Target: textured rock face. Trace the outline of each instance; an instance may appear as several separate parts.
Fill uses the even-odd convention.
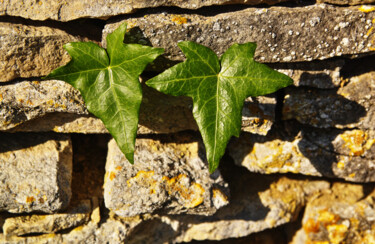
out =
[[[133,29],[134,41],[145,43],[150,42],[152,46],[166,48],[166,58],[175,61],[181,61],[183,57],[175,42],[185,40],[192,40],[211,48],[220,55],[233,43],[256,42],[258,46],[255,57],[260,62],[286,62],[309,61],[317,59],[325,59],[337,56],[353,54],[368,53],[374,48],[372,41],[375,37],[373,31],[369,31],[373,25],[372,20],[375,16],[375,12],[364,13],[356,7],[342,9],[338,7],[326,5],[314,5],[305,7],[288,8],[272,7],[267,9],[251,8],[239,11],[222,14],[211,17],[207,17],[193,14],[187,15],[175,15],[163,13],[150,14],[142,17],[125,19]],[[120,25],[124,21],[120,21],[106,26],[103,32],[103,38]]]
[[[202,142],[196,141],[191,141],[192,137],[186,136],[173,136],[164,142],[155,140],[145,139],[138,139],[136,143],[135,158],[135,164],[131,165],[118,148],[114,140],[109,143],[109,148],[106,166],[106,173],[104,187],[104,195],[106,207],[112,210],[118,215],[123,217],[134,216],[143,213],[151,213],[155,211],[173,214],[183,213],[208,215],[213,213],[219,208],[228,203],[228,190],[226,184],[218,171],[211,175],[208,172],[208,167],[207,162],[203,160],[205,153],[202,147]],[[173,138],[172,142],[167,143]]]
[[[88,200],[71,209],[65,213],[54,214],[50,215],[36,215],[16,217],[7,218],[3,226],[3,232],[6,237],[13,236],[19,236],[27,234],[40,233],[52,233],[66,229],[78,226],[83,224],[89,220],[91,211],[91,205],[89,200]]]
[[[69,42],[86,40],[83,38],[71,35],[64,31],[56,28],[52,28],[44,26],[39,26],[16,24],[12,23],[0,22],[0,35],[2,43],[0,47],[0,81],[8,81],[20,77],[35,77],[47,75],[52,70],[68,62],[69,60],[69,56],[62,48],[63,44]]]
[[[375,100],[375,72],[370,72],[351,78],[345,86],[335,90],[290,89],[288,88],[283,109],[283,119],[295,119],[302,123],[321,128],[328,128],[332,127],[341,128],[360,128],[367,129],[374,128]]]
[[[9,134],[0,134],[0,210],[15,213],[22,213],[34,211],[38,211],[50,213],[67,207],[69,203],[71,194],[70,186],[72,167],[72,147],[68,136],[46,136],[33,134],[29,135]]]
[[[357,182],[371,182],[375,181],[375,168],[373,162],[375,155],[375,135],[373,130],[330,130],[299,128],[301,127],[292,123],[286,125],[287,130],[275,129],[272,134],[265,137],[247,134],[242,135],[239,139],[230,144],[228,148],[229,153],[237,165],[243,166],[253,172],[268,173],[285,173],[289,172],[293,173],[338,178],[344,178],[345,180]]]
[[[317,0],[317,3],[327,3],[341,5],[355,5],[366,4],[370,4],[375,2],[374,0]]]
[[[320,196],[315,199],[308,204],[304,213],[302,229],[298,231],[292,243],[297,244],[321,242],[338,243],[374,243],[375,239],[374,216],[375,216],[374,199],[374,191],[367,196],[363,194],[364,190],[363,186],[357,185],[351,185],[340,183],[335,183],[331,189],[326,191]]]
[[[329,188],[329,183],[324,181],[309,182],[275,177],[253,175],[239,172],[231,172],[236,174],[235,185],[233,184],[231,201],[229,205],[221,209],[214,215],[210,217],[194,216],[162,216],[159,221],[155,220],[147,222],[138,226],[130,235],[128,239],[128,243],[157,243],[174,242],[188,242],[192,240],[220,240],[230,238],[236,238],[248,235],[252,233],[275,227],[293,220],[297,216],[299,211],[310,197],[321,190]],[[146,228],[150,233],[143,232]]]
[[[62,21],[67,21],[82,18],[99,18],[106,19],[112,16],[130,13],[138,9],[165,6],[173,6],[190,9],[196,9],[205,6],[228,4],[235,4],[235,3],[252,5],[261,4],[273,4],[289,0],[205,0],[195,0],[191,1],[175,0],[135,0],[115,1],[97,0],[93,1],[85,0],[68,0],[63,2],[61,1],[39,1],[35,0],[17,1],[5,0],[0,3],[0,15],[18,16],[35,20],[43,20],[50,19]]]

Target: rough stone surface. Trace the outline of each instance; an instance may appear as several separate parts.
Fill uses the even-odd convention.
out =
[[[231,45],[235,43],[256,42],[258,46],[255,55],[255,59],[261,62],[286,62],[309,61],[317,59],[325,59],[338,56],[365,53],[370,53],[375,47],[374,42],[373,20],[375,16],[375,12],[366,13],[355,7],[342,8],[328,5],[313,5],[304,7],[287,8],[283,7],[259,8],[249,8],[239,11],[226,13],[208,17],[194,14],[184,15],[178,15],[163,13],[151,13],[142,17],[128,19],[108,24],[103,31],[103,45],[105,45],[105,37],[126,20],[132,29],[128,42],[150,43],[152,46],[165,48],[166,52],[165,57],[173,61],[183,61],[183,56],[175,41],[192,40],[211,48],[220,55]]]
[[[250,5],[265,4],[273,4],[287,1],[289,0],[205,0],[195,0],[191,1],[175,0],[125,0],[127,1],[85,0],[49,1],[27,0],[21,1],[4,0],[0,2],[0,15],[18,16],[35,20],[43,20],[50,19],[62,21],[67,21],[82,18],[97,18],[106,19],[112,16],[131,13],[138,9],[165,6],[173,6],[190,9],[196,9],[205,6],[229,4],[246,4]]]
[[[67,133],[107,133],[106,128],[100,120],[89,115],[82,98],[78,91],[68,84],[62,81],[54,80],[36,81],[27,81],[17,82],[0,86],[0,130],[23,131],[51,131]],[[183,97],[174,97],[165,95],[145,86],[143,87],[143,103],[140,110],[139,134],[158,133],[171,133],[186,130],[198,130],[195,120],[193,118],[191,110],[192,107],[191,100]],[[261,96],[256,98],[248,98],[245,102],[243,110],[243,115],[242,130],[265,135],[271,127],[275,118],[275,114],[276,99],[274,96],[264,97]]]
[[[323,189],[329,188],[329,183],[324,181],[314,181],[294,180],[286,178],[282,178],[247,174],[239,169],[235,176],[235,185],[233,184],[232,196],[229,205],[221,209],[213,216],[208,217],[196,216],[161,216],[159,220],[148,221],[141,224],[131,233],[127,239],[128,243],[157,243],[180,242],[188,242],[192,240],[220,240],[230,238],[236,238],[244,236],[270,228],[272,228],[291,221],[296,217],[308,198]],[[143,230],[148,229],[148,234]]]
[[[367,196],[365,194],[365,187],[360,185],[352,185],[340,183],[335,183],[331,189],[325,191],[318,197],[307,204],[302,223],[302,227],[297,233],[293,240],[292,244],[317,243],[375,243],[375,206],[374,199],[375,193],[374,191]]]
[[[299,87],[299,86],[320,88],[321,89],[328,89],[338,87],[344,82],[341,78],[341,71],[345,63],[345,60],[327,60],[325,61],[306,62],[298,63],[289,63],[271,64],[270,66],[278,71],[283,73],[287,75],[292,78],[294,82],[294,86]]]
[[[44,233],[52,233],[81,225],[88,221],[90,218],[91,208],[91,204],[89,200],[87,200],[74,207],[63,213],[54,214],[50,215],[33,215],[7,218],[3,226],[3,232],[6,237],[13,236],[19,236],[27,234]]]
[[[360,182],[371,182],[375,181],[375,164],[373,163],[375,158],[375,130],[370,130],[366,131],[357,129],[355,130],[330,130],[302,128],[293,124],[288,124],[287,130],[279,129],[275,129],[272,134],[265,137],[248,134],[241,135],[240,139],[233,141],[228,147],[228,152],[237,165],[243,166],[253,172],[257,172],[266,174],[275,173],[290,173],[338,178],[342,178],[349,181]]]
[[[293,88],[288,88],[283,108],[283,119],[295,119],[302,123],[321,128],[328,128],[332,127],[341,128],[355,128],[368,129],[375,128],[375,78],[375,72],[370,72],[349,79],[347,84],[337,90],[324,90]]]
[[[114,140],[109,143],[104,190],[105,205],[118,215],[123,217],[134,216],[143,213],[151,213],[155,211],[173,214],[184,213],[209,215],[228,203],[228,189],[218,170],[210,176],[202,142],[195,140],[187,134],[170,136],[164,140],[136,139],[135,164],[131,165],[118,148]]]
[[[36,134],[6,134],[2,133],[0,136],[0,211],[6,211],[14,213],[22,213],[35,211],[48,212],[46,213],[57,211],[67,207],[70,201],[71,191],[70,187],[72,168],[72,149],[69,137],[65,136],[40,135]]]
[[[87,39],[72,35],[60,29],[43,26],[26,25],[4,22],[0,22],[0,36],[1,40],[0,53],[0,82],[9,81],[16,78],[23,77],[37,77],[46,75],[54,69],[68,62],[70,58],[66,51],[61,47],[66,43],[76,41],[83,41]]]
[[[341,5],[355,5],[368,4],[375,3],[375,1],[373,0],[317,0],[317,3],[327,3]]]

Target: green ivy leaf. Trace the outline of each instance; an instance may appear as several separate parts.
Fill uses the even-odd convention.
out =
[[[206,47],[190,41],[187,41],[178,43],[178,45],[187,58],[185,62],[176,65],[157,76],[147,81],[146,84],[164,93],[177,96],[190,96],[193,100],[193,115],[197,123],[203,139],[206,149],[211,174],[218,166],[219,162],[225,151],[226,146],[231,136],[239,136],[241,128],[242,110],[243,104],[245,99],[250,96],[256,96],[268,94],[292,84],[292,79],[285,75],[273,70],[264,64],[258,63],[253,60],[256,47],[256,43],[235,44],[230,47],[222,56],[220,60],[212,50]]]
[[[134,164],[134,150],[138,124],[139,110],[142,98],[142,90],[139,80],[139,76],[143,71],[148,63],[152,62],[156,57],[163,53],[164,50],[160,48],[154,48],[137,44],[127,44],[123,43],[126,30],[126,23],[124,23],[112,33],[107,36],[107,50],[106,50],[91,42],[75,42],[64,45],[64,47],[70,55],[72,59],[67,65],[58,68],[51,72],[45,79],[56,79],[65,81],[80,91],[86,104],[88,110],[93,114],[102,120],[104,124],[116,141],[119,147],[129,161]]]

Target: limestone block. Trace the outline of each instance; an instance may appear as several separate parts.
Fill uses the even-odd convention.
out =
[[[37,77],[46,75],[56,68],[67,63],[70,59],[66,51],[62,49],[63,44],[70,42],[87,40],[87,39],[72,35],[60,29],[43,26],[27,25],[4,22],[0,22],[0,36],[2,42],[0,48],[0,82],[9,81],[16,78],[23,77]],[[15,4],[20,5],[20,3],[16,3]]]
[[[72,170],[72,146],[69,137],[65,136],[59,136],[32,134],[10,134],[0,133],[0,211],[6,211],[14,213],[23,213],[27,212],[38,211],[50,213],[66,208],[70,202],[71,192],[70,186]]]
[[[206,241],[209,240],[221,240],[229,238],[236,238],[241,237],[267,229],[275,227],[294,220],[305,203],[310,197],[324,189],[329,188],[329,183],[324,181],[314,181],[296,180],[271,176],[263,176],[255,174],[248,174],[239,169],[232,177],[236,180],[230,183],[233,188],[230,204],[219,210],[215,215],[207,217],[199,216],[161,216],[159,221],[149,221],[145,222],[132,231],[127,239],[127,243],[173,243],[188,242],[194,240]],[[143,230],[148,229],[147,233]]]
[[[287,135],[286,131],[279,130],[266,137],[248,134],[241,135],[240,139],[233,141],[228,147],[228,152],[237,165],[243,166],[252,172],[257,172],[265,174],[276,173],[290,173],[338,178],[342,178],[348,181],[361,182],[371,182],[375,181],[375,167],[374,163],[375,155],[375,130],[328,130],[303,128],[299,131],[297,128],[291,135]],[[292,124],[286,126],[289,128],[296,126]]]
[[[90,200],[86,200],[78,204],[78,206],[73,207],[63,213],[54,214],[48,215],[32,215],[16,217],[7,218],[3,226],[3,232],[6,237],[13,236],[19,236],[27,234],[44,233],[53,233],[81,225],[85,223],[89,220],[91,211],[91,207]]]
[[[93,116],[89,115],[79,91],[63,81],[53,80],[48,80],[40,81],[36,80],[34,81],[24,81],[7,84],[0,86],[0,130],[9,130],[13,132],[48,131],[52,131],[66,133],[109,133],[101,121]],[[191,113],[192,103],[190,99],[179,97],[168,96],[158,92],[146,86],[143,86],[143,102],[140,109],[139,134],[158,133],[171,133],[186,130],[198,130],[196,123]],[[256,98],[248,98],[245,102],[243,110],[243,115],[242,130],[260,134],[266,134],[271,127],[275,118],[276,97],[272,96],[264,97],[261,96]]]
[[[374,219],[375,215],[374,200],[375,192],[373,191],[367,197],[364,193],[366,189],[360,185],[354,185],[339,183],[335,183],[331,189],[325,191],[318,197],[307,204],[302,223],[302,227],[295,236],[292,242],[294,244],[314,243],[319,241],[321,243],[375,243],[375,230]]]
[[[283,119],[295,119],[302,123],[321,128],[328,128],[332,127],[341,128],[355,128],[368,129],[375,128],[374,120],[375,108],[375,72],[370,72],[349,79],[347,84],[337,90],[321,90],[294,88],[288,88],[286,93],[283,109]]]
[[[35,20],[43,20],[50,19],[62,21],[68,21],[80,18],[97,18],[106,19],[112,16],[131,13],[138,9],[165,6],[173,6],[190,9],[197,9],[205,6],[229,4],[237,4],[235,3],[252,5],[261,4],[274,4],[287,1],[289,0],[204,0],[206,1],[198,0],[189,1],[173,0],[139,0],[135,1],[131,0],[119,1],[93,0],[77,0],[55,1],[49,1],[27,0],[19,1],[5,0],[0,3],[0,15],[18,16]]]
[[[128,42],[148,43],[156,47],[163,47],[166,51],[165,58],[174,61],[180,61],[185,59],[175,42],[189,40],[194,41],[209,47],[220,55],[231,45],[235,43],[256,42],[258,46],[255,55],[256,60],[267,63],[307,61],[318,59],[326,59],[343,55],[369,53],[375,49],[374,42],[375,35],[373,31],[375,12],[364,12],[356,7],[349,7],[343,8],[330,5],[312,5],[304,7],[286,8],[287,7],[252,8],[210,16],[205,16],[193,14],[185,15],[178,15],[166,13],[151,13],[145,16],[130,18],[107,24],[103,32],[103,43],[105,47],[105,37],[122,23],[126,21],[132,29]]]
[[[109,143],[104,188],[105,205],[118,215],[123,217],[134,216],[143,213],[151,213],[155,211],[173,214],[185,213],[209,215],[228,203],[228,188],[218,170],[210,176],[202,143],[186,134],[169,136],[164,139],[137,139],[134,159],[135,163],[132,166],[118,148],[114,140]]]

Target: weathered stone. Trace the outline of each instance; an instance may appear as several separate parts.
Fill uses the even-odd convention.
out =
[[[0,24],[0,35],[2,43],[0,47],[0,82],[7,81],[20,77],[37,77],[46,75],[54,69],[68,62],[70,58],[66,51],[62,49],[63,44],[70,42],[88,40],[78,36],[74,36],[60,29],[43,26],[26,25],[2,22]]]
[[[345,63],[345,60],[335,60],[333,61],[327,60],[325,61],[306,62],[300,63],[276,63],[269,65],[274,69],[287,75],[292,78],[296,87],[301,86],[313,87],[322,89],[326,89],[338,87],[344,82],[340,77],[341,70]]]
[[[317,0],[317,3],[327,3],[341,5],[357,5],[366,4],[375,3],[375,1],[373,0]]]
[[[59,231],[64,230],[81,225],[85,223],[90,219],[91,207],[90,200],[85,200],[87,201],[82,202],[77,206],[66,211],[68,212],[49,215],[33,215],[7,218],[3,227],[3,232],[6,237],[11,236],[19,236],[27,234],[44,233],[54,233]]]
[[[375,194],[374,190],[369,196],[364,195],[364,186],[339,183],[335,183],[331,189],[325,191],[318,197],[307,204],[302,223],[302,227],[295,236],[292,242],[293,244],[316,243],[375,243],[375,207],[374,198]],[[365,198],[361,200],[364,196]]]
[[[69,137],[65,136],[40,135],[36,134],[6,134],[2,133],[0,136],[0,211],[6,211],[14,213],[20,213],[36,211],[47,212],[52,212],[60,210],[67,207],[70,201],[71,191],[70,187],[72,168],[72,147]]]
[[[241,237],[283,224],[294,220],[305,203],[310,197],[321,190],[329,188],[329,183],[324,181],[317,181],[291,180],[293,179],[248,174],[240,169],[232,177],[237,179],[230,185],[234,188],[231,192],[231,199],[229,205],[221,209],[213,216],[208,217],[198,216],[161,216],[159,221],[155,220],[147,221],[141,224],[134,230],[130,234],[126,243],[163,243],[188,242],[192,240],[218,240]],[[143,231],[147,228],[147,232]]]
[[[151,213],[155,211],[172,214],[184,213],[209,215],[228,203],[228,189],[218,170],[210,176],[207,162],[201,159],[206,158],[202,142],[196,140],[185,133],[184,135],[175,135],[162,139],[136,139],[135,164],[131,165],[118,148],[114,140],[109,143],[104,190],[105,205],[118,215],[123,217],[134,216],[143,213]]]
[[[368,129],[375,128],[375,72],[370,72],[356,77],[350,78],[349,83],[337,90],[324,90],[293,88],[288,88],[283,108],[283,119],[295,119],[302,123],[321,128],[327,128],[331,127],[342,128],[357,128]]]
[[[9,130],[13,132],[22,131],[51,131],[67,133],[108,133],[102,122],[98,119],[89,115],[82,98],[78,91],[68,84],[62,81],[54,80],[47,80],[45,81],[25,81],[8,84],[0,86],[0,130]],[[198,130],[195,120],[193,118],[191,110],[192,105],[190,99],[179,97],[167,96],[152,89],[145,86],[143,88],[143,102],[140,109],[139,134],[158,133],[171,133],[186,130]],[[249,98],[244,102],[243,115],[242,130],[260,134],[266,134],[271,127],[275,118],[275,114],[276,98],[271,96],[267,97],[261,96],[253,99]]]
[[[375,17],[375,12],[365,13],[355,7],[344,8],[327,5],[310,5],[312,6],[290,8],[282,7],[273,7],[265,9],[249,8],[239,11],[226,13],[208,17],[194,14],[176,16],[172,14],[161,13],[154,13],[136,18],[129,18],[125,20],[108,24],[103,31],[103,45],[105,45],[105,37],[123,22],[127,22],[131,30],[127,41],[143,43],[149,43],[153,46],[166,48],[165,57],[173,61],[180,61],[184,59],[175,41],[192,40],[211,48],[220,55],[231,45],[235,43],[256,42],[258,46],[255,55],[255,59],[262,62],[286,62],[309,61],[316,59],[325,59],[338,56],[365,53],[369,53],[375,48],[374,44],[375,34],[372,21]]]
[[[288,172],[309,175],[338,178],[342,178],[349,181],[360,182],[371,182],[375,181],[375,166],[373,162],[375,158],[375,130],[334,130],[313,129],[303,128],[299,131],[298,126],[291,124],[288,128],[296,127],[291,135],[287,135],[282,129],[275,129],[274,133],[265,137],[248,134],[241,135],[240,139],[233,141],[228,147],[228,152],[237,165],[244,166],[252,172],[257,172],[266,174],[275,173],[286,173]]]
[[[0,3],[0,15],[18,16],[35,20],[43,20],[50,19],[62,21],[67,21],[82,18],[97,18],[106,19],[112,16],[131,13],[138,9],[165,6],[173,6],[190,9],[197,9],[205,6],[229,4],[246,4],[250,5],[263,4],[274,4],[287,1],[289,0],[204,0],[206,1],[198,0],[189,1],[173,0],[139,0],[135,1],[131,0],[122,1],[90,0],[70,0],[62,2],[60,1],[46,1],[28,0],[20,2],[18,1],[5,0]]]

